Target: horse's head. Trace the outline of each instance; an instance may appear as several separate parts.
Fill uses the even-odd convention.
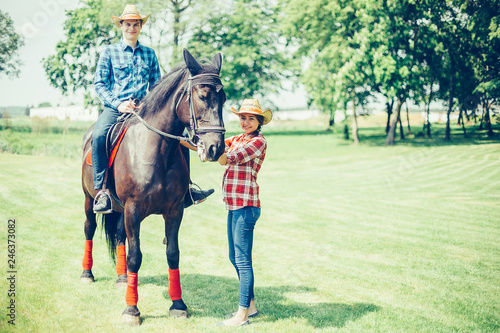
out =
[[[226,98],[219,75],[222,63],[222,55],[219,53],[213,57],[210,63],[200,63],[184,48],[184,59],[190,74],[187,82],[185,92],[189,101],[189,112],[178,112],[178,115],[182,122],[189,124],[191,132],[198,147],[198,154],[201,160],[216,161],[224,152],[224,134],[225,130],[222,115],[222,107],[225,102]]]

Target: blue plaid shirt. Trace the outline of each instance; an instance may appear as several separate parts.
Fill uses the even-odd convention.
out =
[[[100,56],[97,66],[94,84],[96,93],[106,107],[117,109],[122,102],[127,100],[131,97],[142,99],[146,94],[147,90],[153,86],[161,76],[160,70],[154,49],[141,45],[138,41],[135,50],[122,41],[105,47]]]

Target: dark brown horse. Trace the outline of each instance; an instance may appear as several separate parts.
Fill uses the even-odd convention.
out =
[[[141,265],[140,234],[141,222],[150,214],[161,214],[165,222],[165,236],[167,240],[166,256],[169,268],[169,294],[173,304],[170,310],[171,315],[188,316],[187,308],[181,297],[179,270],[179,255],[178,234],[184,210],[183,200],[188,190],[189,178],[188,167],[180,149],[180,140],[185,140],[181,136],[186,127],[191,134],[193,141],[198,144],[198,153],[201,160],[216,161],[224,151],[224,126],[222,118],[222,107],[225,101],[225,96],[219,76],[223,57],[219,53],[209,62],[197,62],[188,51],[184,49],[184,59],[185,63],[175,68],[161,79],[147,95],[123,138],[112,167],[108,172],[114,181],[116,194],[124,208],[114,202],[113,207],[114,212],[103,217],[110,252],[114,254],[117,246],[125,245],[125,231],[128,242],[128,255],[125,260],[128,270],[126,300],[127,306],[123,314],[123,321],[130,324],[140,324],[140,313],[137,307],[137,274]],[[93,281],[91,247],[92,241],[96,228],[96,216],[93,212],[93,201],[97,191],[93,190],[92,169],[85,161],[91,147],[91,139],[93,126],[84,135],[83,146],[82,184],[85,195],[85,210],[86,216],[85,227],[86,247],[82,280]],[[118,273],[124,277],[123,264]]]

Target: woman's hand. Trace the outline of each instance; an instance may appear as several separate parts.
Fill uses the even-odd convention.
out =
[[[221,155],[218,160],[219,164],[224,165],[226,165],[227,161],[227,156],[225,153]]]

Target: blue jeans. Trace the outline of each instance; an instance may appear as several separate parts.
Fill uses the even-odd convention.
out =
[[[111,126],[116,123],[117,119],[121,114],[119,111],[111,108],[105,107],[101,114],[98,118],[92,135],[92,151],[91,155],[93,174],[94,189],[98,190],[102,189],[105,174],[108,164],[108,160],[106,150],[106,136]]]
[[[229,251],[229,258],[236,270],[240,283],[240,293],[239,306],[243,308],[249,308],[250,301],[254,299],[254,278],[252,262],[253,231],[256,223],[260,216],[261,209],[256,207],[249,206],[236,210],[229,210],[227,224]]]

